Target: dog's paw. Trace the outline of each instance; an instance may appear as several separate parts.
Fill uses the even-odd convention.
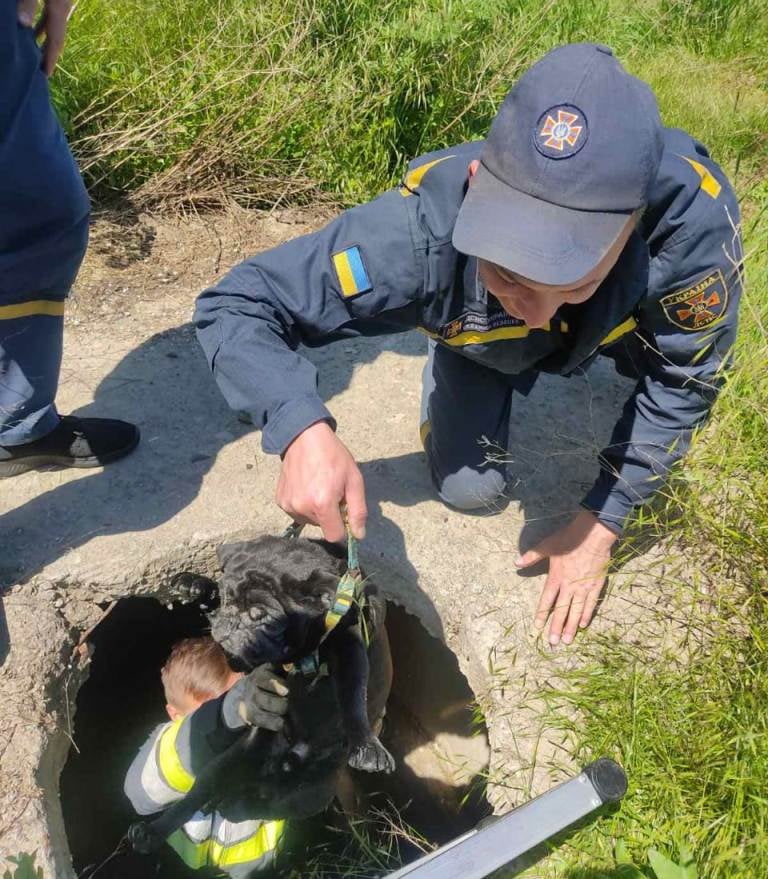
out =
[[[219,591],[216,582],[206,577],[189,572],[181,572],[173,579],[171,586],[179,601],[184,604],[197,604],[203,610],[210,610],[219,606]]]
[[[376,737],[371,738],[353,747],[349,756],[348,763],[351,767],[362,771],[391,773],[395,768],[395,762],[392,756]]]

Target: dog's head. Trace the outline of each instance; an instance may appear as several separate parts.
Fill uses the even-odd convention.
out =
[[[323,633],[325,614],[333,604],[337,585],[347,566],[338,548],[325,542],[266,536],[255,540],[221,547],[219,555],[223,570],[220,608],[212,617],[212,635],[222,646],[238,669],[248,671],[262,663],[288,663],[311,653],[317,646]]]

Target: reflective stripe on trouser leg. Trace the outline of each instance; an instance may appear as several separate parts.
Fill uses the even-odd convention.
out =
[[[469,510],[492,506],[503,492],[506,484],[506,464],[502,461],[488,459],[500,456],[507,446],[511,395],[512,391],[508,377],[472,361],[430,340],[428,359],[424,369],[422,384],[421,433],[429,461],[433,481],[442,499],[453,507]]]
[[[54,402],[58,384],[62,353],[64,300],[31,298],[11,303],[0,301],[0,445],[13,446],[39,439],[54,429],[59,419]]]

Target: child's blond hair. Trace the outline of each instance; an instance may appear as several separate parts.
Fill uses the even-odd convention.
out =
[[[225,690],[231,678],[232,672],[223,649],[211,636],[183,639],[175,644],[168,659],[161,670],[161,677],[165,693],[166,703],[181,710],[190,700],[205,701],[217,697]]]

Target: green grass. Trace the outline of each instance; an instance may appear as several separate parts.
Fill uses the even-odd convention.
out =
[[[323,195],[346,204],[368,198],[397,180],[407,158],[441,146],[483,136],[505,91],[531,62],[557,43],[586,39],[609,43],[631,71],[653,85],[666,123],[683,127],[705,143],[734,180],[743,207],[747,273],[736,365],[718,402],[715,416],[655,511],[645,515],[645,531],[656,529],[696,574],[666,585],[689,612],[688,662],[675,655],[649,656],[642,646],[583,637],[577,646],[590,660],[550,696],[551,725],[568,726],[578,761],[609,752],[623,763],[632,781],[621,809],[571,838],[534,875],[589,879],[635,876],[616,861],[616,840],[650,878],[653,848],[674,858],[690,844],[700,878],[763,879],[768,872],[768,466],[768,0],[409,0],[167,0],[150,8],[139,0],[80,0],[53,93],[94,193],[131,192],[140,205],[216,206],[231,198],[252,206],[305,201]],[[569,721],[565,707],[578,709],[579,722]]]
[[[321,816],[295,823],[294,835],[289,840],[286,854],[277,862],[275,873],[283,879],[367,879],[390,874],[402,864],[404,859],[412,860],[431,849],[430,844],[412,827],[407,824],[394,804],[388,800],[374,807],[369,804],[369,812],[365,818],[349,819],[341,815]],[[326,825],[324,818],[332,821]]]
[[[3,873],[3,879],[43,879],[42,867],[35,867],[35,861],[36,853],[22,853],[14,857],[3,857],[2,860],[5,864],[9,864],[14,867],[13,873],[7,868]]]
[[[165,0],[149,13],[143,0],[81,0],[73,17],[67,50],[54,81],[54,96],[92,189],[132,190],[148,202],[214,204],[226,195],[245,203],[269,204],[323,191],[346,204],[369,197],[396,181],[407,159],[430,149],[483,136],[501,98],[520,73],[548,49],[565,41],[596,40],[610,44],[628,67],[655,87],[666,122],[687,128],[711,147],[718,159],[744,179],[768,167],[768,103],[766,99],[768,24],[764,0],[639,0],[630,4],[620,0],[380,0],[216,0]]]

